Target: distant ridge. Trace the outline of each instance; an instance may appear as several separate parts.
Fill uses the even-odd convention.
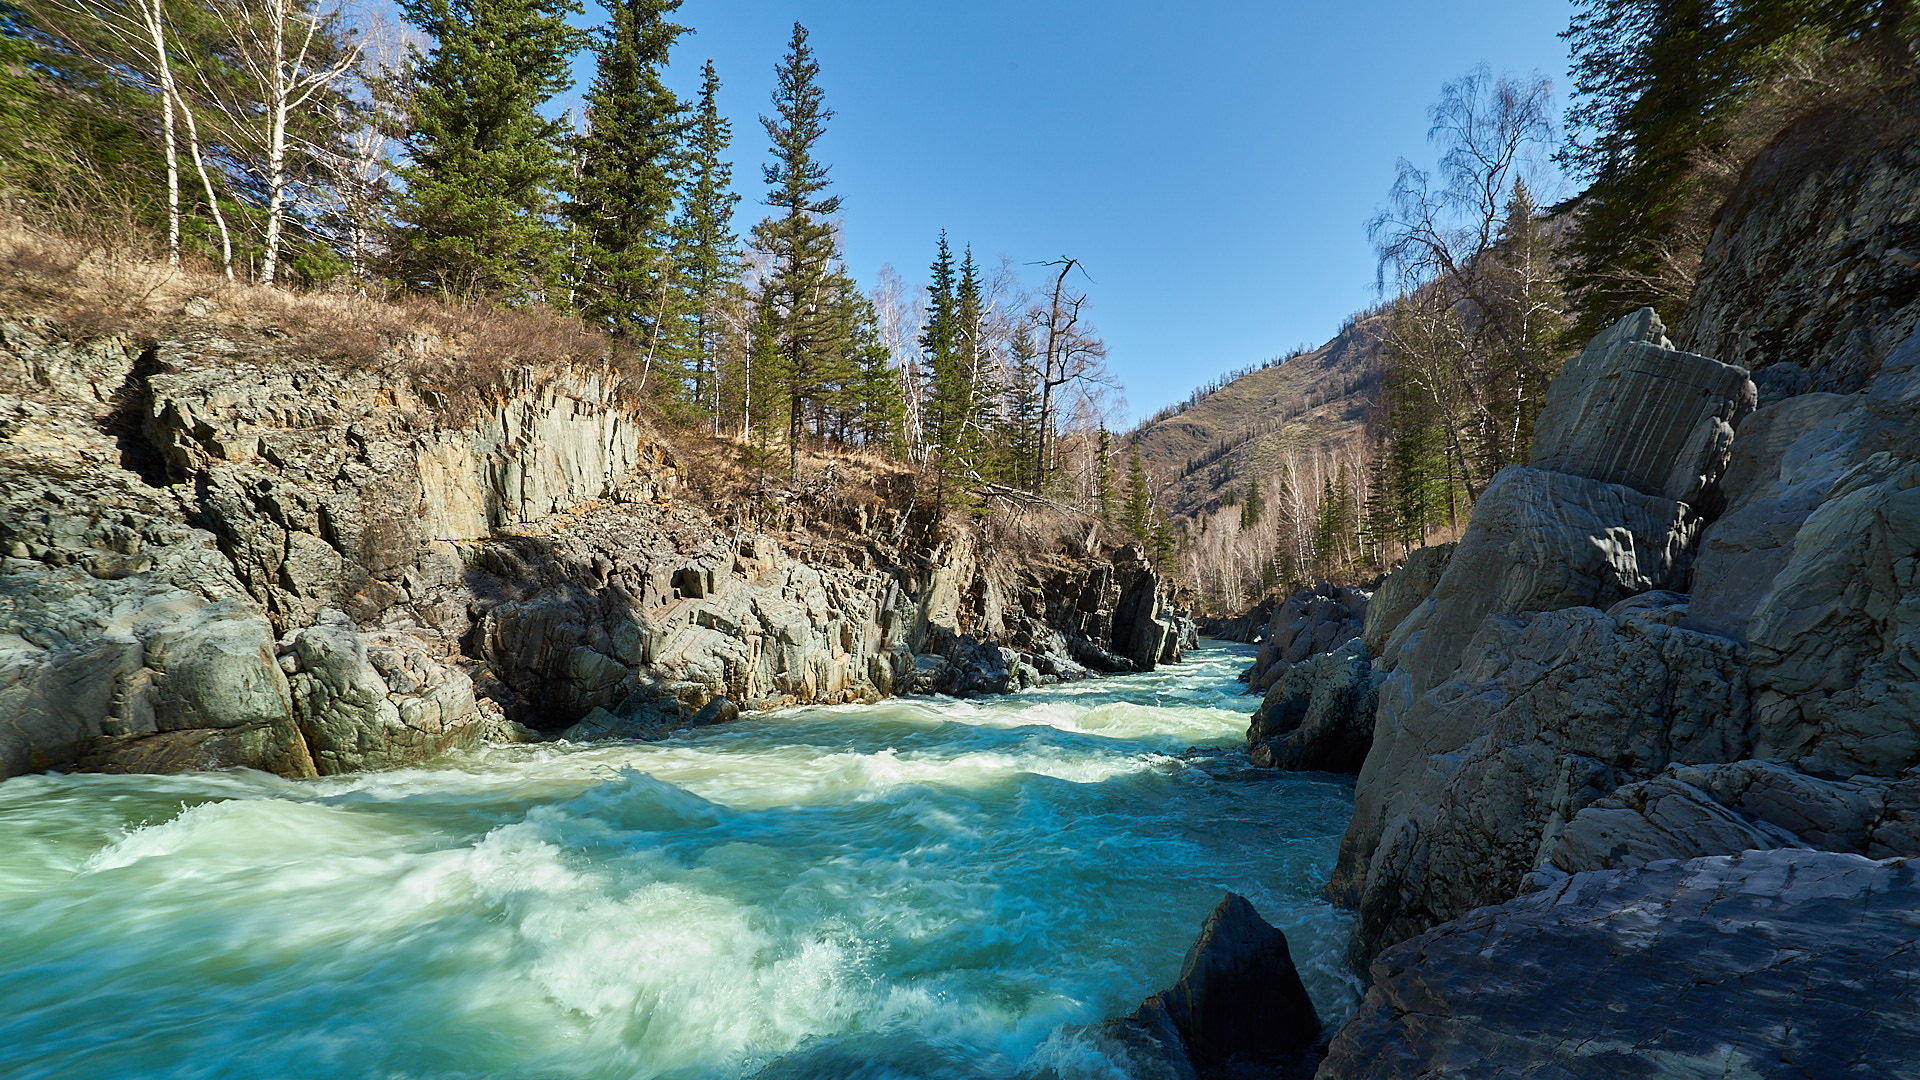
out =
[[[1368,419],[1378,399],[1383,316],[1369,312],[1350,321],[1339,334],[1319,348],[1240,375],[1185,408],[1169,410],[1135,431],[1127,442],[1138,450],[1163,506],[1177,518],[1190,519],[1221,506],[1229,489],[1243,488],[1250,478],[1265,479],[1279,472],[1290,454],[1299,468],[1316,459],[1360,463],[1366,445]]]

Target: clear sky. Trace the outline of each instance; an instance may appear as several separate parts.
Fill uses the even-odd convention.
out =
[[[1426,112],[1444,82],[1485,61],[1497,72],[1549,74],[1563,96],[1570,0],[1205,0],[1183,4],[1112,0],[980,0],[954,4],[900,0],[685,0],[676,19],[696,29],[677,45],[667,80],[688,98],[697,94],[700,64],[711,57],[722,82],[721,107],[733,122],[740,233],[765,214],[760,168],[769,154],[760,124],[795,19],[808,26],[833,119],[819,149],[841,197],[849,266],[865,289],[888,262],[911,282],[924,282],[940,228],[990,266],[1003,254],[1023,264],[1070,254],[1087,266],[1095,322],[1109,346],[1109,366],[1125,385],[1129,422],[1181,398],[1214,375],[1330,338],[1345,315],[1374,301],[1374,261],[1363,226],[1383,200],[1400,155],[1427,165]],[[592,75],[592,56],[582,55],[576,95]]]

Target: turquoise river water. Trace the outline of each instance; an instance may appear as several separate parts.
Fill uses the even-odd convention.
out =
[[[1201,920],[1226,889],[1242,892],[1284,932],[1329,1025],[1352,1011],[1356,987],[1339,966],[1347,919],[1317,898],[1351,810],[1351,784],[1334,777],[1246,771],[1243,736],[1252,704],[1232,679],[1252,650],[1211,644],[1174,668],[978,701],[924,699],[775,712],[649,744],[505,746],[454,755],[427,768],[297,783],[247,771],[155,777],[31,776],[0,782],[0,1076],[11,1078],[490,1078],[1123,1077],[1078,1026],[1127,1012],[1173,979]]]

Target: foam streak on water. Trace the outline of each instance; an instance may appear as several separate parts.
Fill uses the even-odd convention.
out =
[[[1351,807],[1351,783],[1307,775],[1239,776],[1248,700],[1231,680],[1248,651],[1219,645],[1172,669],[976,702],[913,698],[868,706],[789,710],[651,744],[493,747],[419,769],[300,783],[242,771],[167,777],[35,776],[0,783],[0,1077],[333,1078],[970,1077],[1119,1075],[1073,1028],[1126,1010],[1171,981],[1200,920],[1226,888],[1242,892],[1287,933],[1323,1015],[1335,1021],[1352,1008],[1353,988],[1336,963],[1347,923],[1312,893],[1325,878]]]

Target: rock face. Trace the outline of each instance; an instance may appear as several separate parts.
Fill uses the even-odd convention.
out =
[[[1356,789],[1356,809],[1328,895],[1360,908],[1351,955],[1359,963],[1399,940],[1577,869],[1637,867],[1654,858],[1723,854],[1751,847],[1829,847],[1878,855],[1920,855],[1903,812],[1901,777],[1920,763],[1920,648],[1909,612],[1919,600],[1920,497],[1920,333],[1888,357],[1871,386],[1857,394],[1796,396],[1740,418],[1722,469],[1700,499],[1725,511],[1702,530],[1696,506],[1584,476],[1509,468],[1491,484],[1433,593],[1397,626],[1384,648],[1374,739]],[[1702,780],[1699,769],[1749,770],[1774,761],[1757,790],[1777,793],[1763,803]],[[1643,461],[1634,483],[1650,487],[1661,474],[1656,458],[1614,454],[1599,462],[1535,457],[1603,476],[1620,461]],[[1797,798],[1809,807],[1847,804],[1810,823],[1776,809]],[[1580,443],[1555,421],[1540,427],[1546,448]],[[1622,385],[1638,378],[1639,346],[1598,350],[1632,362]],[[1648,431],[1636,437],[1670,447],[1692,469],[1691,447]],[[1700,553],[1690,595],[1665,590],[1685,587],[1695,532]],[[1673,429],[1702,424],[1699,411],[1673,410]],[[1644,314],[1611,333],[1644,340]],[[1741,394],[1687,398],[1740,405]],[[1603,378],[1587,367],[1572,376],[1593,385]]]
[[[1360,909],[1351,956],[1361,963],[1383,946],[1516,892],[1569,818],[1628,779],[1650,776],[1674,762],[1718,762],[1747,757],[1746,728],[1750,705],[1737,647],[1723,639],[1590,608],[1491,619],[1482,624],[1454,678],[1418,697],[1399,673],[1385,681],[1374,749],[1360,775],[1354,822],[1345,836],[1330,893]]]
[[[1362,641],[1354,638],[1342,647],[1312,657],[1292,667],[1271,688],[1250,723],[1248,738],[1252,764],[1258,767],[1349,773],[1358,773],[1370,748],[1383,671],[1376,670]]]
[[[1380,655],[1393,631],[1431,594],[1438,583],[1457,544],[1448,543],[1413,550],[1401,564],[1385,575],[1369,601],[1361,635],[1369,655]]]
[[[1768,403],[1813,390],[1849,394],[1863,389],[1920,318],[1920,119],[1910,88],[1861,110],[1823,109],[1789,128],[1756,160],[1716,221],[1684,319],[1683,347],[1750,368]]]
[[[1101,1025],[1100,1033],[1126,1047],[1153,1072],[1172,1077],[1306,1077],[1319,1057],[1321,1023],[1290,956],[1285,936],[1265,921],[1245,898],[1229,892],[1205,921],[1173,987],[1147,999],[1132,1015]]]
[[[1878,859],[1920,851],[1920,770],[1910,770],[1897,779],[1861,778],[1844,782],[1813,777],[1778,762],[1746,761],[1694,766],[1672,766],[1651,780],[1625,785],[1581,810],[1552,844],[1538,883],[1566,873],[1640,866],[1667,859],[1687,859],[1731,850],[1799,848],[1858,853]]]
[[[1684,504],[1614,484],[1518,466],[1502,470],[1483,492],[1467,528],[1430,595],[1395,628],[1382,652],[1382,659],[1409,682],[1416,697],[1447,679],[1481,623],[1491,617],[1552,610],[1579,605],[1607,607],[1629,596],[1654,589],[1669,589],[1685,583],[1696,526]]]
[[[1557,885],[1443,925],[1382,954],[1373,964],[1373,986],[1357,1015],[1336,1034],[1320,1078],[1506,1077],[1883,1077],[1899,1074],[1920,1056],[1920,1011],[1914,999],[1916,970],[1920,968],[1920,876],[1911,862],[1825,852],[1774,850],[1662,863],[1644,869],[1580,874]]]
[[[731,504],[712,514],[682,496],[683,468],[597,369],[523,367],[467,413],[454,413],[443,394],[388,374],[293,363],[266,334],[241,342],[204,334],[142,350],[121,339],[78,345],[11,323],[0,329],[0,778],[50,767],[140,770],[251,766],[295,777],[400,765],[526,728],[628,736],[662,733],[736,706],[871,700],[895,692],[994,693],[1098,671],[1138,671],[1178,659],[1192,632],[1139,548],[1122,548],[1108,558],[1067,545],[1014,558],[985,554],[967,533],[926,550],[901,541],[906,511],[884,487],[853,497],[833,472],[757,493],[774,520]]]

